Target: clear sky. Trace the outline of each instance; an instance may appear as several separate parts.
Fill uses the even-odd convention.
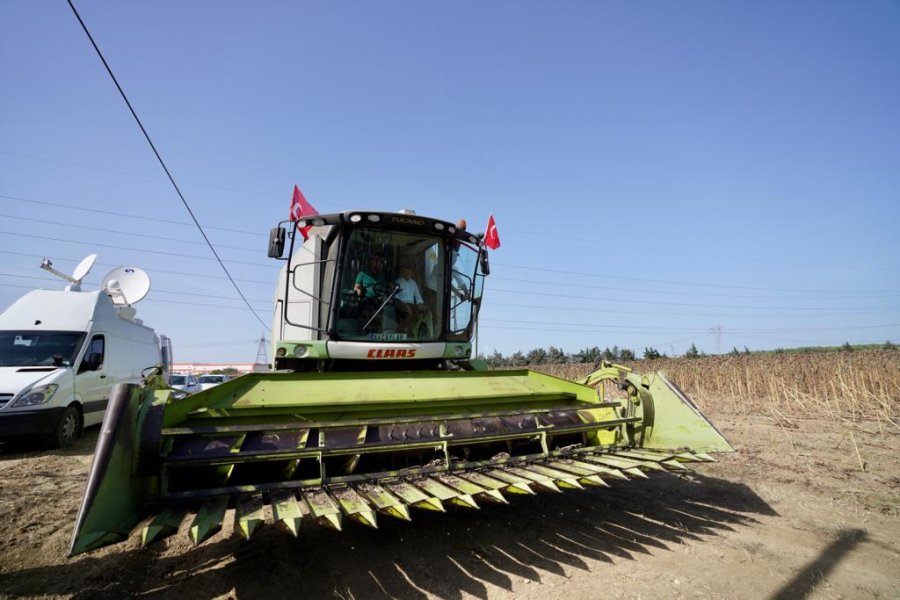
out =
[[[493,211],[503,245],[493,256],[481,322],[479,351],[509,353],[554,345],[570,353],[595,345],[682,354],[693,342],[704,352],[900,340],[900,4],[894,1],[628,2],[575,1],[345,2],[123,2],[76,0],[76,5],[194,211],[262,320],[269,324],[277,263],[266,258],[266,232],[287,214],[294,183],[321,213],[361,208],[415,211],[451,221],[463,217],[480,232]],[[96,287],[105,272],[123,263],[148,270],[154,288],[137,309],[144,322],[174,339],[176,361],[253,361],[263,326],[238,299],[175,193],[65,1],[4,0],[0,13],[0,308],[33,287],[62,287],[37,266],[45,255],[67,272],[87,253],[100,254],[86,287]]]

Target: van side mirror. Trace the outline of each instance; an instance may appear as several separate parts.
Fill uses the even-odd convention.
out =
[[[83,360],[79,368],[78,373],[93,371],[98,370],[102,364],[102,354],[98,353],[89,353]]]
[[[273,258],[281,258],[284,251],[286,232],[285,228],[279,226],[270,230],[268,250],[268,257]]]

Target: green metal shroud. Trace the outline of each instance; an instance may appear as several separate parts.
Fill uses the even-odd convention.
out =
[[[229,508],[234,508],[237,528],[248,538],[264,519],[263,504],[270,503],[275,520],[295,535],[303,518],[340,529],[342,516],[376,527],[376,513],[409,520],[409,507],[443,511],[446,503],[477,509],[477,501],[506,502],[506,494],[606,485],[604,479],[642,477],[649,471],[685,471],[683,463],[712,460],[706,453],[733,450],[688,397],[662,374],[638,375],[623,367],[608,365],[577,383],[530,371],[462,371],[350,373],[282,373],[250,374],[180,400],[153,385],[116,387],[104,421],[69,554],[74,555],[124,540],[143,519],[155,515],[142,531],[145,544],[175,532],[188,513],[194,514],[189,534],[196,544],[218,531]]]

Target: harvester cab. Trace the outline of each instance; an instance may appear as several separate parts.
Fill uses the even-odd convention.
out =
[[[510,495],[607,485],[609,479],[629,480],[653,472],[684,472],[688,463],[713,460],[708,453],[732,448],[683,391],[661,373],[642,374],[608,363],[578,383],[527,370],[489,371],[480,369],[472,350],[488,262],[481,238],[452,223],[408,213],[354,211],[307,217],[272,230],[268,254],[285,262],[276,284],[273,327],[275,371],[249,374],[181,399],[149,382],[116,388],[101,433],[71,545],[70,556],[124,540],[139,526],[143,545],[176,532],[190,518],[190,538],[197,544],[220,531],[227,515],[233,515],[234,529],[249,539],[259,525],[270,519],[296,536],[303,521],[341,530],[348,519],[374,528],[380,515],[409,520],[414,509],[443,511],[450,506],[477,508],[479,502],[507,502]]]
[[[419,216],[409,211],[398,213],[353,211],[305,218],[288,232],[283,224],[271,231],[269,256],[281,259],[286,241],[291,244],[276,287],[273,327],[275,369],[295,371],[426,370],[471,368],[472,346],[488,263],[487,254],[480,238],[449,222]]]

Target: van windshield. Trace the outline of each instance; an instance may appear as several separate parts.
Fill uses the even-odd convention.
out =
[[[60,367],[73,365],[85,336],[85,332],[53,331],[5,330],[0,332],[0,366],[12,367],[27,366],[51,366]]]

